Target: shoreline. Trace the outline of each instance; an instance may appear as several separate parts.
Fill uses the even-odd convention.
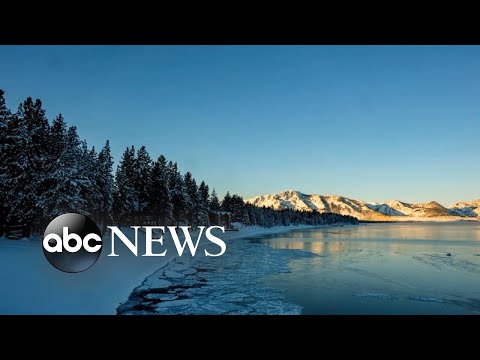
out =
[[[165,245],[168,252],[166,257],[149,257],[135,256],[124,246],[120,245],[116,251],[119,257],[108,257],[110,246],[109,235],[105,234],[106,244],[98,262],[88,271],[73,275],[56,270],[46,261],[41,246],[41,239],[39,235],[27,239],[11,240],[0,237],[0,280],[7,295],[0,302],[0,314],[115,314],[119,306],[127,300],[135,289],[154,273],[170,265],[177,256],[171,238],[165,238]],[[239,232],[227,232],[221,237],[226,239],[227,244],[243,242],[243,238],[310,228],[314,226],[300,225],[268,228],[262,228],[257,226],[241,227]],[[206,266],[216,267],[219,259],[208,257]],[[134,231],[129,228],[122,229],[128,238],[134,238]],[[144,241],[144,234],[139,232],[140,247]],[[29,301],[33,296],[37,299],[35,307]],[[212,244],[212,253],[216,253],[219,248]],[[203,252],[201,240],[199,250]],[[236,246],[227,249],[227,253]],[[184,254],[183,261],[188,257]]]
[[[126,300],[115,309],[119,315],[140,314],[301,314],[302,309],[298,304],[288,303],[282,291],[263,285],[263,278],[268,275],[289,272],[289,261],[296,258],[316,256],[308,252],[297,250],[284,250],[274,249],[265,244],[248,241],[260,236],[287,233],[291,231],[352,225],[340,224],[278,226],[270,228],[237,224],[239,232],[226,232],[222,237],[227,245],[227,256],[218,258],[174,256],[163,266],[145,278],[141,284],[134,288]],[[202,251],[212,244],[208,244],[198,248]]]
[[[88,271],[74,275],[61,272],[53,268],[46,260],[41,249],[41,242],[39,237],[13,241],[0,237],[0,279],[6,294],[0,302],[0,314],[116,314],[118,308],[127,302],[135,290],[145,283],[149,286],[148,279],[153,279],[155,274],[164,278],[163,269],[175,271],[168,272],[168,276],[177,276],[170,285],[182,285],[185,299],[200,295],[202,291],[216,291],[219,298],[226,300],[232,295],[229,286],[241,282],[253,293],[256,287],[263,287],[259,292],[265,302],[256,308],[250,307],[250,311],[258,313],[297,313],[301,311],[293,305],[285,306],[285,297],[274,289],[266,289],[259,280],[271,273],[288,272],[289,261],[301,257],[314,255],[298,250],[273,249],[253,239],[264,236],[318,228],[329,228],[333,230],[341,226],[349,227],[361,225],[367,227],[372,225],[367,223],[355,225],[345,224],[282,226],[266,228],[255,226],[241,226],[239,231],[226,232],[224,236],[227,246],[227,254],[218,258],[203,257],[203,241],[199,246],[202,256],[196,256],[198,264],[189,262],[190,254],[178,257],[173,248],[172,239],[165,239],[168,251],[166,258],[133,256],[125,246],[118,246],[120,257],[107,257],[110,245],[107,244],[97,264]],[[248,302],[252,297],[239,287],[236,295]],[[242,309],[233,310],[221,304],[223,311],[240,313]],[[128,238],[133,238],[133,230],[126,228],[125,232]],[[174,313],[175,309],[167,307],[158,312]],[[439,227],[455,223],[445,222],[432,224]],[[476,226],[476,222],[463,222],[455,224],[460,224]],[[427,223],[410,223],[409,226],[421,226]],[[212,244],[212,253],[218,252],[218,247]],[[209,313],[223,313],[217,307]],[[276,300],[277,308],[268,308]],[[210,283],[198,282],[202,277]],[[30,300],[34,297],[36,301],[33,307]],[[196,288],[191,288],[195,283],[202,286]],[[214,274],[211,270],[218,270],[218,275]],[[157,297],[166,298],[158,292]],[[186,307],[187,311],[192,311],[192,307]],[[169,294],[171,299],[177,294]],[[224,293],[218,294],[221,289]],[[141,244],[143,236],[139,240]]]

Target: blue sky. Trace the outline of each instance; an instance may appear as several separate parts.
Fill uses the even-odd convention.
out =
[[[42,99],[50,119],[61,112],[68,123],[78,126],[80,136],[98,148],[109,138],[117,162],[126,145],[146,145],[153,158],[161,154],[179,163],[182,172],[191,171],[198,180],[204,180],[222,195],[228,190],[246,197],[293,188],[307,193],[338,194],[370,201],[382,201],[396,198],[411,202],[437,200],[447,205],[452,202],[480,198],[480,47],[464,46],[117,46],[0,46],[0,88],[5,89],[8,106],[14,110],[26,96]]]

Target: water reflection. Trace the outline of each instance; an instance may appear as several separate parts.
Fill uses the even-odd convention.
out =
[[[279,235],[268,235],[255,240],[266,244],[273,248],[307,251],[318,256],[291,260],[290,265],[291,273],[272,276],[265,280],[270,285],[285,290],[288,298],[304,307],[304,312],[314,314],[388,313],[403,314],[415,313],[426,314],[480,313],[480,223],[410,223],[406,224],[370,224],[355,226],[327,227],[296,231]]]
[[[356,226],[345,226],[329,228],[318,228],[292,232],[280,235],[266,235],[261,241],[276,249],[295,249],[307,251],[317,254],[338,252],[353,247],[387,247],[390,254],[403,251],[411,245],[421,246],[426,250],[434,250],[440,241],[445,245],[476,245],[480,240],[480,225],[470,223],[410,224],[368,224]]]
[[[291,249],[307,251],[316,254],[330,253],[334,253],[339,251],[344,250],[343,243],[335,242],[309,241],[284,241],[268,240],[263,241],[273,248],[278,249]]]

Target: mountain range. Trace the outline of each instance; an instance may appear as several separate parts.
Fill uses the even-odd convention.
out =
[[[468,220],[480,220],[480,199],[467,202],[458,202],[452,205],[448,208],[435,201],[423,203],[409,203],[396,200],[392,200],[384,203],[372,202],[367,202],[336,195],[325,195],[313,194],[309,195],[295,190],[288,190],[283,192],[265,195],[256,196],[245,201],[247,203],[262,207],[270,207],[276,209],[293,209],[307,211],[329,212],[353,216],[360,220],[377,221],[445,221]]]

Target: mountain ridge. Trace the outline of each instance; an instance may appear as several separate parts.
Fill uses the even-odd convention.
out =
[[[306,194],[297,190],[289,189],[278,193],[261,195],[245,200],[245,202],[253,205],[270,207],[279,210],[288,208],[297,210],[327,212],[353,216],[360,220],[377,221],[447,221],[470,220],[480,220],[480,199],[470,201],[453,203],[450,207],[446,207],[434,200],[422,203],[409,203],[398,200],[391,200],[383,203],[375,202],[370,202],[354,199],[339,195]]]

